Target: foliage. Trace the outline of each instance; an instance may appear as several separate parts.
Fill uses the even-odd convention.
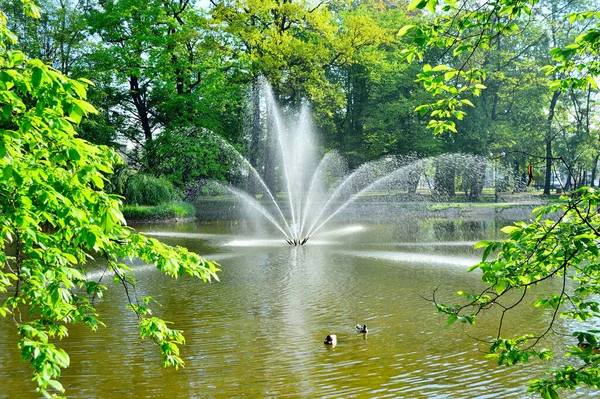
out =
[[[308,98],[326,149],[336,149],[345,155],[352,167],[385,154],[407,154],[434,155],[445,152],[470,152],[480,155],[507,153],[499,162],[513,169],[514,176],[525,174],[529,163],[535,167],[536,183],[540,185],[538,159],[562,157],[574,174],[579,174],[572,185],[579,186],[596,174],[598,134],[594,124],[595,90],[593,83],[595,55],[593,28],[597,22],[593,1],[535,0],[504,1],[478,4],[458,1],[414,1],[408,11],[400,3],[377,0],[310,2],[301,0],[281,1],[220,0],[208,3],[170,0],[145,1],[38,0],[44,12],[37,22],[21,16],[24,7],[19,2],[0,0],[0,5],[24,40],[19,46],[27,55],[45,60],[68,76],[84,76],[96,82],[86,99],[101,111],[83,120],[77,128],[80,137],[98,144],[112,145],[125,138],[137,145],[135,161],[146,173],[169,176],[178,188],[188,180],[175,155],[168,153],[171,143],[183,140],[191,127],[209,130],[240,148],[247,132],[242,126],[256,105],[248,95],[261,74],[272,83],[276,97],[285,106],[295,106]],[[185,158],[199,164],[202,177],[230,179],[225,170],[211,161],[221,158],[211,139],[201,137],[199,142],[186,144]],[[277,166],[268,152],[271,145],[253,125],[246,156],[270,182]],[[554,89],[561,90],[554,105],[553,123],[547,120]],[[545,168],[564,175],[568,171],[559,164]],[[428,119],[437,136],[425,133]],[[170,154],[167,166],[162,161],[162,154]],[[420,12],[424,8],[436,9],[435,14]],[[423,115],[416,117],[412,111],[417,106]]]
[[[125,205],[122,210],[125,219],[129,221],[165,220],[179,218],[191,218],[195,217],[195,209],[192,204],[185,202],[176,202],[172,203],[153,206]]]
[[[592,91],[597,91],[597,13],[584,10],[585,2],[572,2],[527,0],[490,2],[478,4],[458,1],[416,0],[411,3],[410,9],[429,8],[435,17],[421,24],[406,25],[398,33],[411,39],[412,46],[403,52],[408,61],[423,60],[423,67],[419,77],[427,90],[440,97],[438,101],[416,107],[421,113],[430,115],[429,127],[439,134],[469,129],[464,106],[478,105],[473,114],[483,113],[479,124],[507,136],[502,147],[494,146],[494,150],[511,149],[518,153],[510,156],[517,165],[536,156],[545,162],[545,194],[549,193],[553,159],[562,159],[569,174],[567,184],[579,184],[575,166],[589,161],[595,171],[598,151],[585,142],[596,139],[591,134]],[[546,360],[552,355],[550,351],[538,348],[543,338],[554,332],[553,327],[560,316],[581,323],[574,335],[581,346],[569,346],[567,355],[578,360],[565,361],[565,367],[550,371],[551,377],[533,381],[529,388],[546,398],[556,398],[560,388],[572,389],[579,385],[598,387],[597,332],[589,323],[599,316],[599,305],[594,296],[598,291],[598,194],[591,188],[582,188],[560,202],[534,210],[531,222],[522,222],[504,229],[511,237],[500,243],[486,241],[475,246],[484,248],[483,262],[473,267],[482,271],[486,288],[480,292],[458,292],[466,303],[451,306],[435,302],[439,311],[447,314],[449,324],[458,321],[472,324],[480,313],[493,308],[500,309],[497,337],[490,343],[491,354],[500,363],[508,366],[537,357]],[[551,279],[560,280],[560,288],[535,304],[549,311],[548,327],[543,331],[531,331],[527,326],[520,337],[508,338],[503,336],[504,315],[524,303],[533,286]],[[442,53],[435,61],[425,60],[428,52],[434,50]],[[542,142],[546,151],[537,154],[529,148]],[[497,259],[487,260],[494,251],[499,251]],[[559,150],[563,156],[555,158],[553,151]],[[509,295],[513,292],[519,293],[514,301]],[[504,104],[511,105],[504,113]]]
[[[179,128],[160,136],[157,140],[157,153],[158,161],[156,171],[171,181],[179,187],[207,178],[224,181],[232,170],[232,161],[223,147],[224,140],[215,133],[205,129],[193,128]]]
[[[436,133],[456,132],[456,120],[462,120],[466,114],[463,107],[474,105],[468,96],[479,96],[486,87],[485,82],[488,71],[485,54],[504,36],[518,36],[529,23],[534,22],[537,13],[554,23],[561,10],[577,6],[577,3],[562,5],[557,1],[540,2],[536,0],[503,0],[496,2],[488,2],[481,5],[458,1],[415,0],[408,6],[411,10],[428,8],[432,13],[439,7],[441,11],[433,20],[420,24],[405,25],[399,32],[400,36],[410,37],[413,45],[403,52],[408,62],[423,60],[427,49],[440,48],[443,52],[436,65],[424,64],[418,78],[429,92],[442,97],[438,101],[417,107],[418,112],[432,116],[428,126]],[[594,58],[597,54],[595,28],[582,24],[583,33],[576,38],[574,43],[564,49],[556,48],[549,51],[558,63],[544,67],[547,74],[552,76],[551,90],[573,88],[585,88],[589,85],[597,89],[594,79],[596,72]],[[570,24],[596,18],[596,13],[576,10],[568,17]],[[561,46],[557,38],[561,31],[549,26],[554,46]],[[538,40],[524,47],[526,52]],[[539,40],[545,40],[544,33]]]
[[[514,1],[503,1],[470,7],[456,1],[441,2],[437,0],[415,0],[409,6],[409,11],[428,7],[433,13],[438,5],[442,6],[442,11],[434,20],[418,25],[406,25],[397,33],[401,36],[409,36],[412,40],[413,45],[403,51],[408,62],[424,59],[425,51],[430,48],[442,48],[444,56],[451,54],[458,65],[454,66],[443,63],[436,65],[425,63],[418,77],[426,89],[435,95],[442,96],[441,100],[420,106],[415,109],[423,115],[429,113],[432,118],[428,125],[437,135],[448,131],[456,132],[456,120],[462,120],[466,114],[462,107],[473,106],[470,96],[479,96],[486,87],[483,83],[486,78],[486,71],[481,65],[481,58],[477,56],[478,52],[489,49],[495,39],[500,35],[518,32],[518,25],[514,22],[522,13],[531,15],[531,5],[527,2],[519,2],[513,7]]]
[[[135,173],[128,178],[123,195],[125,195],[125,204],[148,205],[159,205],[173,200],[176,196],[175,190],[172,183],[168,180],[164,178],[159,178],[142,173]]]
[[[198,126],[214,130],[225,137],[237,137],[238,131],[243,88],[234,82],[237,78],[239,60],[230,53],[216,35],[212,34],[205,15],[192,1],[128,0],[121,1],[109,0],[88,9],[86,16],[89,33],[101,39],[91,50],[86,60],[90,70],[94,71],[95,81],[100,80],[106,103],[101,105],[110,111],[109,119],[117,123],[121,134],[144,148],[143,164],[149,172],[154,172],[154,168],[159,160],[154,142],[158,134],[167,135],[178,127]]]
[[[356,133],[348,130],[354,95],[353,82],[347,71],[355,69],[363,70],[361,63],[374,62],[381,55],[385,46],[392,42],[394,29],[382,27],[376,20],[376,12],[369,12],[371,7],[384,5],[382,1],[365,1],[353,3],[342,1],[323,2],[295,1],[283,1],[222,0],[213,2],[210,13],[219,35],[229,38],[226,42],[234,52],[240,53],[241,66],[246,72],[246,83],[253,86],[253,97],[252,110],[260,108],[258,96],[258,76],[263,76],[272,86],[275,97],[282,106],[298,106],[304,99],[309,99],[317,125],[328,136],[329,144],[342,148],[347,153],[355,152],[363,143],[360,128],[355,128]],[[261,170],[257,154],[263,150],[266,159],[272,159],[268,153],[269,145],[265,144],[263,149],[259,148],[259,124],[255,113],[249,155],[250,163]],[[274,165],[264,162],[265,177],[271,176]],[[276,186],[268,177],[267,185]],[[357,119],[363,115],[353,115]]]
[[[531,381],[529,390],[540,393],[545,399],[558,397],[557,390],[562,388],[573,389],[579,385],[598,388],[600,384],[600,374],[598,368],[600,357],[596,349],[600,342],[600,332],[594,328],[594,321],[600,317],[600,304],[597,296],[600,292],[600,270],[598,241],[600,237],[600,215],[598,207],[600,194],[592,188],[581,188],[568,197],[562,197],[560,202],[538,208],[532,212],[532,220],[503,228],[510,238],[499,242],[482,241],[474,247],[484,249],[482,262],[471,268],[480,270],[487,288],[479,292],[468,292],[460,291],[456,294],[466,301],[460,305],[447,305],[435,302],[439,311],[448,315],[449,325],[458,320],[464,323],[474,323],[479,314],[493,308],[501,310],[496,337],[490,343],[490,356],[496,358],[499,364],[509,366],[536,358],[546,360],[553,356],[552,351],[538,348],[543,338],[554,333],[554,327],[560,318],[570,319],[578,325],[572,335],[577,339],[565,343],[566,355],[577,360],[568,362],[562,367],[552,370],[548,378]],[[536,301],[535,305],[547,313],[547,326],[541,331],[531,331],[531,327],[523,326],[523,335],[507,339],[503,335],[503,321],[506,314],[525,303],[524,299],[535,286],[551,279],[559,280],[561,285],[547,296]],[[499,250],[496,259],[489,260],[490,255]]]
[[[364,24],[373,24],[379,27],[382,39],[369,46],[358,48],[353,53],[350,61],[336,66],[336,76],[340,85],[345,88],[345,103],[343,109],[334,115],[336,127],[331,143],[343,153],[353,168],[364,161],[380,158],[383,154],[399,154],[418,153],[424,155],[431,155],[441,152],[442,141],[434,139],[424,128],[422,119],[414,117],[413,109],[418,105],[429,100],[429,94],[413,81],[418,68],[405,63],[400,52],[406,45],[403,40],[393,34],[398,27],[409,22],[410,18],[404,9],[388,7],[377,1],[364,1],[354,3],[341,13],[342,19],[341,25],[343,30],[347,20],[362,20]]]
[[[156,265],[159,270],[172,277],[188,274],[206,281],[216,277],[217,266],[182,248],[171,248],[143,235],[133,234],[126,226],[119,207],[119,197],[104,192],[106,177],[120,158],[107,147],[97,147],[77,137],[75,129],[85,115],[97,111],[85,100],[88,81],[70,79],[38,60],[27,58],[22,52],[8,49],[8,44],[14,45],[16,38],[8,29],[4,15],[0,14],[0,159],[0,167],[3,177],[0,182],[0,291],[7,292],[7,298],[0,306],[0,316],[11,317],[18,333],[22,358],[31,365],[37,390],[46,396],[53,396],[48,390],[64,391],[58,380],[62,368],[69,366],[69,356],[56,344],[57,340],[67,335],[69,324],[82,323],[94,330],[103,325],[94,305],[93,298],[100,297],[106,288],[101,281],[88,281],[83,266],[91,256],[106,259],[106,268],[114,273],[116,283],[122,284],[130,299],[129,307],[139,319],[140,335],[156,343],[163,356],[163,364],[177,367],[183,365],[176,346],[184,342],[181,332],[170,328],[162,321],[153,317],[147,305],[130,296],[130,288],[134,282],[132,270],[120,260],[135,257]],[[39,11],[31,1],[25,1],[26,9],[34,13]]]
[[[227,34],[230,38],[230,44],[235,50],[244,52],[244,57],[240,57],[249,71],[247,82],[251,82],[256,76],[263,75],[272,83],[281,100],[287,104],[301,101],[304,96],[312,98],[317,107],[321,104],[337,102],[339,107],[340,94],[334,84],[326,79],[326,70],[323,66],[336,61],[336,55],[332,49],[333,39],[339,26],[332,19],[332,14],[324,3],[311,4],[304,1],[287,1],[222,0],[214,2],[214,6],[210,10],[213,22],[220,28],[220,34]],[[346,47],[341,57],[349,51],[354,51],[348,41],[339,41],[340,46]],[[362,35],[367,33],[357,29],[354,34]]]

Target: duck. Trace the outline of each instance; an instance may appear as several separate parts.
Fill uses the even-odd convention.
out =
[[[585,351],[589,348],[592,348],[592,352],[596,354],[600,354],[600,347],[592,347],[592,345],[590,343],[586,342],[581,342],[577,345],[581,350]]]
[[[364,334],[368,333],[367,325],[365,324],[364,323],[361,327],[360,324],[357,324],[355,327],[358,333],[362,333]]]
[[[332,334],[329,334],[325,339],[324,344],[329,345],[335,346],[337,343],[337,339],[336,335]]]

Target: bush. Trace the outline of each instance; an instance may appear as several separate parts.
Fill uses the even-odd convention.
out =
[[[184,199],[187,201],[192,201],[201,196],[220,196],[229,194],[226,184],[212,180],[202,180],[194,182],[188,183],[184,188]]]
[[[182,128],[163,132],[156,140],[156,156],[158,164],[156,171],[160,174],[166,176],[178,187],[203,179],[211,179],[223,181],[231,180],[231,174],[238,171],[241,160],[235,150],[223,139],[217,134],[202,128]]]
[[[141,173],[137,173],[128,177],[122,194],[125,198],[125,204],[146,205],[150,205],[154,206],[171,202],[177,198],[174,186],[171,182],[164,178],[159,178],[149,175]]]

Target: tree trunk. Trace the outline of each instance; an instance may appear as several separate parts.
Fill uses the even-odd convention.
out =
[[[359,155],[363,153],[363,133],[364,129],[363,122],[365,104],[368,102],[368,93],[367,80],[365,76],[364,66],[358,65],[352,65],[348,67],[346,91],[346,127],[342,142],[342,151],[347,152],[356,152],[359,156],[353,157],[356,159],[349,159],[350,167],[353,167],[362,162],[365,158]]]
[[[514,178],[513,187],[513,192],[517,193],[520,192],[525,192],[527,189],[526,182],[527,184],[527,175],[523,172],[521,172],[520,162],[516,159],[513,163],[513,174]]]
[[[139,82],[137,76],[130,76],[129,80],[130,88],[130,95],[136,109],[138,118],[140,122],[145,141],[144,147],[146,154],[146,166],[151,170],[157,163],[153,140],[153,136],[145,94],[139,86]]]
[[[600,154],[597,154],[594,159],[594,161],[591,173],[591,187],[595,187],[595,183],[597,171],[597,166],[600,155]]]
[[[547,122],[547,128],[545,141],[546,143],[546,167],[545,174],[544,195],[550,195],[551,182],[552,170],[552,143],[553,139],[552,130],[552,124],[554,116],[555,109],[560,92],[558,89],[553,94],[550,104]]]

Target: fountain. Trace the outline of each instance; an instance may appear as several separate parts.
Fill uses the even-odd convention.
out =
[[[224,141],[221,146],[224,154],[233,160],[246,179],[239,179],[241,183],[225,185],[226,189],[267,220],[281,233],[285,242],[292,246],[303,246],[333,218],[355,201],[366,198],[374,193],[387,193],[386,199],[390,199],[392,193],[405,193],[408,198],[418,199],[417,188],[429,190],[433,196],[451,195],[446,184],[440,183],[443,174],[452,179],[460,176],[464,187],[472,192],[483,188],[487,159],[480,157],[461,154],[444,155],[428,158],[389,156],[363,164],[350,173],[344,159],[335,149],[326,153],[318,160],[319,149],[313,127],[308,105],[304,104],[298,113],[286,117],[276,102],[272,91],[266,83],[262,90],[265,106],[262,110],[267,116],[267,124],[270,128],[273,146],[277,151],[281,174],[279,182],[282,189],[280,201],[255,167],[232,146]]]

